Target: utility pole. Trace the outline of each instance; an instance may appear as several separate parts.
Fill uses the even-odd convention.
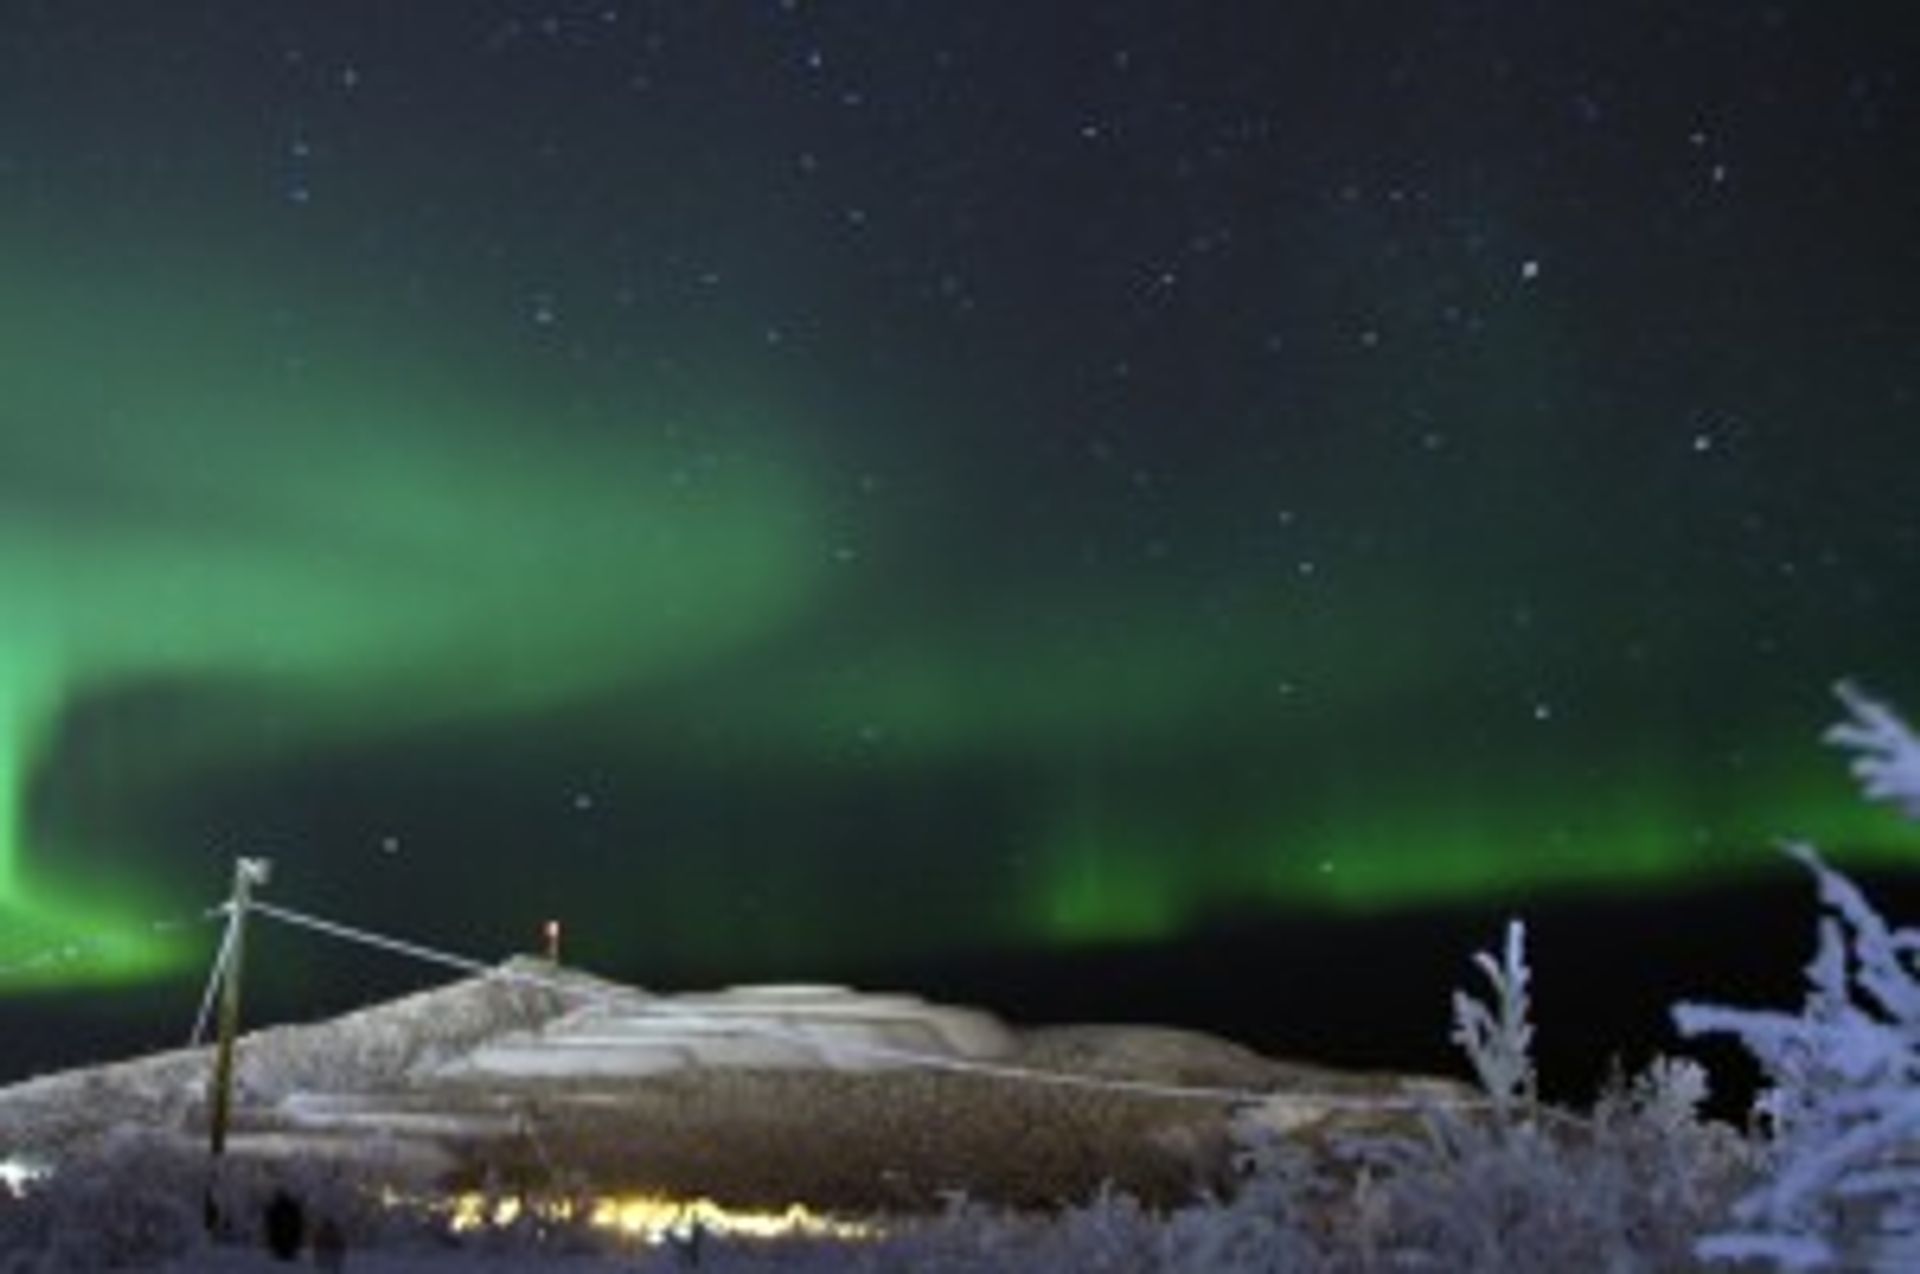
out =
[[[266,885],[271,863],[265,858],[236,858],[230,899],[228,949],[222,977],[215,1065],[209,1093],[211,1155],[218,1157],[224,1153],[231,1106],[235,1040],[240,1016],[240,992],[246,921],[253,887]]]

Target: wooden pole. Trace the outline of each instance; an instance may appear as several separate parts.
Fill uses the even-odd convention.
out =
[[[245,940],[245,926],[253,886],[266,884],[269,862],[262,858],[236,858],[229,908],[230,940],[222,977],[215,1065],[210,1088],[209,1149],[216,1158],[224,1153],[231,1110],[235,1042],[240,1016],[240,992]]]

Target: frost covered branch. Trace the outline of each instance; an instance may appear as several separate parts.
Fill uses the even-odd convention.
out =
[[[1528,989],[1530,974],[1525,958],[1525,929],[1518,919],[1509,922],[1504,950],[1499,960],[1483,951],[1473,957],[1493,989],[1492,1001],[1484,1002],[1460,990],[1453,993],[1454,1027],[1451,1038],[1466,1051],[1481,1085],[1493,1101],[1497,1113],[1504,1121],[1516,1106],[1531,1106],[1535,1097],[1535,1074],[1531,1054],[1532,1030]]]
[[[1868,798],[1897,805],[1907,817],[1920,818],[1920,739],[1890,707],[1868,695],[1853,683],[1844,680],[1836,684],[1835,691],[1852,716],[1826,730],[1823,741],[1856,753],[1849,766]]]
[[[1734,1210],[1735,1229],[1703,1240],[1699,1254],[1710,1259],[1767,1260],[1789,1269],[1821,1268],[1842,1261],[1852,1268],[1887,1270],[1920,1268],[1920,979],[1920,930],[1891,928],[1850,881],[1825,865],[1809,846],[1787,848],[1815,873],[1828,915],[1822,920],[1817,953],[1807,968],[1808,994],[1800,1013],[1681,1003],[1673,1013],[1683,1035],[1726,1034],[1737,1036],[1760,1064],[1772,1086],[1759,1105],[1773,1128],[1775,1165],[1767,1181],[1740,1200]]]
[[[1790,845],[1785,850],[1814,872],[1823,908],[1816,954],[1807,967],[1808,993],[1799,1014],[1682,1003],[1673,1012],[1682,1034],[1733,1034],[1759,1062],[1772,1086],[1757,1107],[1772,1125],[1774,1166],[1767,1181],[1737,1202],[1733,1230],[1704,1239],[1697,1250],[1704,1259],[1768,1261],[1793,1270],[1844,1264],[1850,1268],[1901,1270],[1920,1268],[1920,930],[1890,927],[1851,880],[1828,867],[1809,845]],[[1891,708],[1844,680],[1834,688],[1850,716],[1825,732],[1824,741],[1854,753],[1850,768],[1868,799],[1892,803],[1909,817],[1920,818],[1920,740]]]

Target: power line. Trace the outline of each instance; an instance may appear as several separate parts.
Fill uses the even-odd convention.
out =
[[[254,899],[250,904],[251,909],[261,914],[347,941],[369,946],[468,973],[517,980],[551,981],[502,969],[497,965],[435,949],[427,946],[284,908]],[[219,910],[229,910],[224,904]]]

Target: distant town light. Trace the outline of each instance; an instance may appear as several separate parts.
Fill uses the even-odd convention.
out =
[[[650,1245],[686,1240],[699,1231],[719,1236],[767,1239],[798,1236],[846,1239],[873,1239],[881,1233],[874,1225],[823,1215],[795,1203],[782,1211],[728,1209],[707,1198],[683,1200],[657,1196],[602,1196],[580,1201],[561,1199],[530,1204],[517,1197],[469,1193],[454,1197],[448,1215],[448,1228],[456,1234],[511,1227],[529,1212],[554,1221],[568,1222],[583,1217],[592,1228],[615,1232],[630,1240]]]
[[[17,1156],[0,1157],[0,1193],[18,1198],[24,1194],[28,1185],[47,1176],[49,1170],[44,1166]]]

